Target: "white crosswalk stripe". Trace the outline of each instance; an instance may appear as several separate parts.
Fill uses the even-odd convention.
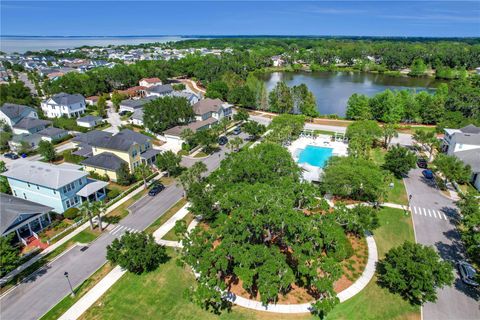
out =
[[[128,231],[128,232],[133,233],[139,232],[140,231],[132,227],[129,227],[121,225],[116,225],[111,231],[110,229],[110,234],[115,235],[120,235]]]
[[[414,214],[431,218],[443,220],[448,220],[447,216],[442,212],[438,210],[425,208],[412,206],[411,209]]]

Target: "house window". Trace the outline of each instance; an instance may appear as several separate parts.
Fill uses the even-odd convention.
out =
[[[79,182],[80,187],[83,183],[81,179],[80,178]]]
[[[53,193],[56,194],[56,190],[53,190]]]
[[[16,190],[13,190],[14,195],[17,196]]]
[[[65,203],[66,203],[66,207],[69,208],[70,206],[70,201],[68,198]]]
[[[28,184],[27,182],[28,187],[30,188],[31,187],[29,182]]]
[[[23,193],[24,200],[25,199],[27,199],[27,197],[25,193]]]
[[[135,148],[132,152],[132,157],[135,157],[137,155],[137,151]]]
[[[36,188],[37,186],[37,190],[40,190],[39,186],[37,184]]]

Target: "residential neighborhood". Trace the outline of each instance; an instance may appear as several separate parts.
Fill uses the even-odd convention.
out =
[[[12,3],[0,2],[0,219],[0,320],[197,319],[299,319],[480,320],[480,39],[477,3],[413,2],[207,2],[61,2]]]

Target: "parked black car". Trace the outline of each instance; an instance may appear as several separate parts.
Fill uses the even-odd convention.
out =
[[[426,159],[422,158],[418,158],[417,161],[417,165],[419,168],[423,168],[424,169],[428,168],[428,163]]]
[[[221,136],[220,138],[219,136],[218,143],[220,145],[224,145],[228,143],[228,138],[225,136]]]
[[[236,127],[233,131],[234,136],[235,135],[239,135],[241,132],[241,128],[240,127]]]
[[[480,285],[475,281],[476,276],[476,272],[472,265],[464,261],[461,261],[457,262],[457,267],[459,271],[462,281],[467,284],[475,287]]]
[[[7,158],[14,160],[18,159],[20,157],[17,154],[13,153],[6,153],[5,152],[4,157]]]
[[[166,188],[165,187],[163,184],[159,183],[155,183],[151,189],[149,190],[148,195],[151,196],[155,196]]]

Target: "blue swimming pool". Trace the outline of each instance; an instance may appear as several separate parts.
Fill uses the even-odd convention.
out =
[[[298,163],[307,163],[311,165],[323,168],[327,160],[332,156],[333,150],[332,148],[321,147],[309,145],[307,145],[305,149],[301,150],[298,156]]]

